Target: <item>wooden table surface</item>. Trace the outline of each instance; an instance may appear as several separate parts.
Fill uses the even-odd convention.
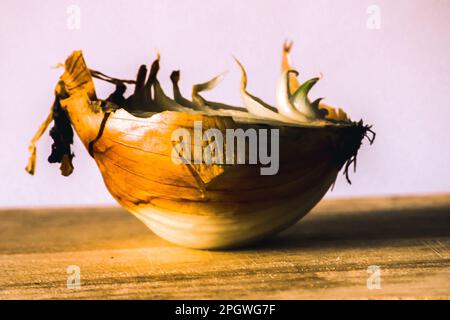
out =
[[[255,246],[232,251],[197,251],[172,245],[157,237],[135,218],[118,207],[99,208],[0,210],[0,299],[126,299],[130,298],[161,299],[293,299],[316,298],[322,299],[351,298],[446,298],[450,298],[450,194],[418,197],[399,197],[343,200],[324,200],[305,218],[293,227],[278,235]],[[81,288],[67,289],[67,268],[71,265],[80,266]],[[369,290],[367,286],[368,268],[372,265],[379,266],[381,273],[381,288]]]

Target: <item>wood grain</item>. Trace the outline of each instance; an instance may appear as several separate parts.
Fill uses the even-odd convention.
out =
[[[271,239],[252,247],[229,251],[197,251],[174,246],[158,238],[133,216],[118,208],[36,209],[0,210],[0,299],[7,299],[229,299],[326,299],[355,298],[359,299],[450,298],[450,194],[428,196],[354,199],[350,200],[324,200],[305,218],[293,227]],[[369,290],[366,285],[369,265],[378,265],[381,269],[381,290]],[[68,289],[66,267],[77,264],[81,269],[81,289]]]

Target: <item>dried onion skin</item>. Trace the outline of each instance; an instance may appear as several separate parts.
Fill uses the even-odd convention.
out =
[[[133,214],[157,234],[168,241],[187,247],[203,249],[219,249],[246,245],[276,233],[295,223],[316,205],[334,183],[339,172],[344,167],[348,177],[348,167],[355,159],[363,138],[373,131],[361,122],[351,122],[345,114],[325,105],[303,99],[313,111],[313,119],[305,118],[308,122],[297,121],[303,117],[291,98],[300,85],[288,73],[292,68],[285,45],[282,70],[288,87],[284,101],[298,118],[289,119],[246,91],[247,77],[242,65],[238,62],[243,73],[241,92],[244,108],[237,110],[222,104],[214,104],[200,96],[200,92],[215,85],[218,78],[193,88],[193,101],[183,98],[178,87],[179,73],[175,72],[171,77],[174,84],[175,100],[166,96],[156,78],[159,60],[153,64],[146,83],[147,70],[141,67],[136,80],[127,82],[137,85],[134,94],[126,100],[123,96],[125,81],[114,79],[87,68],[81,51],[76,51],[66,60],[64,73],[57,86],[56,97],[76,133],[94,159],[102,175],[106,187],[119,204]],[[260,166],[247,164],[177,164],[172,161],[173,142],[170,135],[177,128],[184,128],[194,135],[194,123],[201,121],[203,130],[217,129],[224,133],[227,129],[279,129],[279,169],[276,175],[261,175]],[[116,90],[107,100],[99,100],[96,95],[93,76],[116,84]],[[42,126],[29,148],[32,155],[27,170],[34,173],[35,144],[42,132]],[[320,113],[319,108],[332,111]]]

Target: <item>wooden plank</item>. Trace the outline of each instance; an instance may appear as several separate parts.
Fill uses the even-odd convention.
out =
[[[321,299],[374,298],[450,298],[450,194],[428,196],[327,200],[322,201],[307,217],[293,227],[275,237],[252,247],[229,251],[200,251],[181,248],[161,240],[130,214],[119,208],[34,209],[0,210],[0,299],[129,299],[290,299],[317,298]],[[381,289],[369,290],[367,286],[367,267],[374,264],[381,268]],[[81,289],[68,289],[66,268],[70,265],[78,265],[81,271]]]

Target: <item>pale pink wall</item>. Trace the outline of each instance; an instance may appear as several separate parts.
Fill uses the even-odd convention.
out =
[[[343,106],[354,119],[362,118],[373,125],[379,137],[373,147],[363,146],[358,161],[358,173],[352,177],[353,185],[349,187],[341,177],[330,196],[346,196],[413,193],[450,191],[450,96],[450,1],[438,0],[381,1],[342,0],[314,1],[31,1],[1,0],[0,5],[0,86],[1,90],[0,101],[0,206],[35,206],[113,203],[93,162],[77,140],[75,144],[74,174],[68,178],[60,176],[57,166],[46,163],[51,141],[46,135],[39,144],[36,177],[29,177],[24,170],[27,158],[27,144],[51,105],[53,88],[61,71],[49,68],[65,58],[74,49],[83,49],[88,63],[91,67],[118,77],[132,78],[138,65],[151,62],[157,49],[162,53],[162,70],[160,76],[169,92],[167,77],[171,69],[182,69],[182,87],[187,95],[191,83],[203,81],[225,70],[230,71],[226,79],[210,97],[239,104],[238,86],[239,72],[230,56],[238,56],[248,69],[250,90],[270,102],[274,102],[274,85],[278,77],[281,44],[285,38],[295,40],[294,59],[302,77],[310,77],[322,72],[324,77],[311,94],[324,97],[329,104]],[[381,8],[381,30],[371,30],[366,27],[367,7],[373,3]],[[81,7],[81,30],[69,30],[66,9],[71,3]]]

